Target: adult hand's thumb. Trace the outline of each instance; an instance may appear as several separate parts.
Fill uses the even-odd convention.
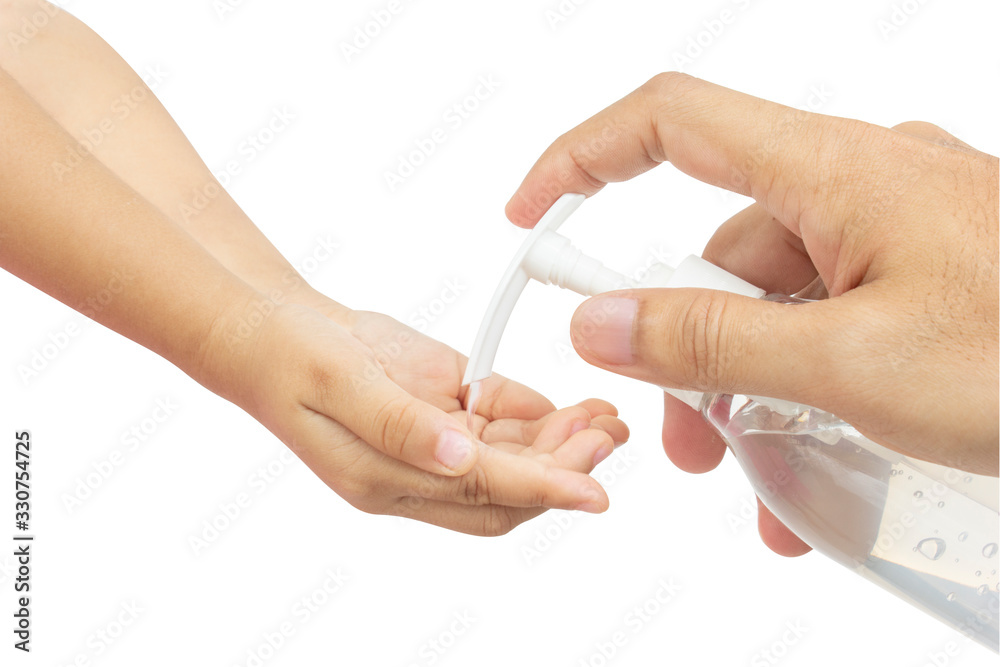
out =
[[[716,291],[697,289],[638,289],[599,295],[582,304],[572,319],[571,334],[576,351],[588,362],[611,371],[666,387],[725,393],[745,393],[810,402],[818,385],[816,369],[831,368],[824,358],[824,329],[809,328],[809,321],[815,317],[814,307],[821,305],[793,306]]]

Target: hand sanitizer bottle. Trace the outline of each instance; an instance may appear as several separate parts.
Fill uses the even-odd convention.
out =
[[[702,414],[722,435],[764,505],[806,544],[997,652],[1000,611],[998,479],[907,457],[873,442],[836,416],[806,405],[758,396],[709,394],[663,388]],[[772,296],[696,256],[688,257],[675,268],[661,267],[641,286],[579,252],[557,229],[584,201],[583,195],[565,195],[553,205],[520,248],[495,293],[473,347],[464,382],[469,385],[489,377],[503,330],[521,291],[530,279],[570,289],[585,296],[634,287],[698,287],[723,290],[792,304],[804,302],[793,297]]]

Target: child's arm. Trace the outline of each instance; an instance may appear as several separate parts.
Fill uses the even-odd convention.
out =
[[[286,259],[272,245],[221,186],[151,90],[110,45],[75,17],[49,4],[47,11],[51,18],[35,37],[23,44],[0,40],[0,67],[6,70],[51,117],[78,141],[89,143],[93,155],[165,216],[187,232],[227,268],[262,293],[280,287],[283,296],[293,300],[313,292]],[[0,15],[0,34],[6,34],[40,9],[38,0],[12,2]],[[74,169],[69,152],[57,157],[52,167],[67,179]],[[73,154],[82,153],[73,142]]]
[[[125,285],[112,301],[97,310],[90,308],[87,315],[159,354],[213,390],[234,399],[240,387],[231,385],[227,370],[239,365],[238,360],[211,350],[217,329],[240,315],[258,293],[226,269],[189,236],[91,156],[83,156],[78,166],[59,180],[52,169],[75,143],[4,71],[0,69],[0,262],[4,268],[72,307],[85,311],[87,299],[104,291],[113,280]],[[237,355],[237,348],[226,350]]]
[[[502,532],[551,506],[601,510],[608,503],[601,488],[584,474],[628,436],[611,405],[593,400],[558,413],[546,399],[530,389],[498,377],[491,378],[475,435],[497,449],[474,447],[472,458],[449,470],[442,465],[437,447],[443,432],[464,433],[460,379],[465,359],[452,350],[380,315],[352,312],[311,289],[220,187],[209,206],[188,217],[181,208],[195,190],[217,183],[176,125],[134,72],[91,30],[65,13],[56,11],[43,32],[17,50],[0,43],[0,62],[44,110],[32,106],[28,95],[18,90],[22,106],[33,108],[37,127],[56,134],[54,155],[35,154],[40,179],[31,180],[30,196],[49,206],[49,190],[66,200],[60,224],[72,234],[91,208],[108,206],[103,196],[76,198],[102,189],[77,185],[85,175],[135,199],[111,232],[136,271],[148,271],[170,291],[159,295],[136,288],[129,297],[176,304],[188,299],[227,304],[225,314],[209,326],[214,342],[200,355],[213,361],[211,373],[200,373],[167,356],[204,384],[243,407],[291,447],[329,485],[355,505],[371,512],[403,514],[458,530],[493,534]],[[145,262],[151,254],[146,220],[154,220],[158,234],[184,240],[185,248],[214,256],[219,277],[241,286],[249,295],[241,303],[231,295],[205,293],[206,278],[197,278],[180,255],[169,261]],[[158,335],[172,341],[172,318],[133,320],[135,333],[119,327],[118,311],[126,320],[139,311],[118,300],[95,318],[144,344]],[[65,168],[70,148],[107,118],[113,102],[125,95],[142,98],[95,147],[93,156],[77,152],[82,164]],[[83,301],[78,292],[62,295],[49,265],[31,273],[29,255],[0,256],[9,269],[73,305]],[[95,249],[77,245],[63,249],[79,261],[61,265],[63,282],[78,284],[77,270],[97,271],[86,256]],[[277,308],[262,324],[246,327],[274,308],[267,295],[273,287],[282,289],[282,302],[312,305],[326,317],[288,305]],[[401,337],[408,341],[405,354],[386,365],[375,354],[387,344],[397,344]],[[18,21],[18,11],[38,10],[34,2],[13,2],[0,21]],[[0,224],[17,237],[22,231],[8,222],[0,206]],[[0,158],[15,165],[21,156],[6,151]],[[101,228],[93,228],[95,246],[102,248]],[[170,269],[187,272],[180,282]],[[17,89],[9,76],[4,86]]]

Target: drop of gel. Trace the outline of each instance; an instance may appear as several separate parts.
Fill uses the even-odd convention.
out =
[[[942,508],[946,505],[945,504],[943,501],[939,501],[937,504],[937,505],[938,508]]]
[[[920,541],[914,549],[919,552],[930,560],[937,560],[942,556],[946,549],[946,543],[941,538],[927,538]]]
[[[992,558],[997,553],[998,549],[998,545],[995,543],[990,543],[985,545],[982,551],[984,557],[988,558]]]
[[[968,533],[967,532],[963,532],[958,535],[958,538],[957,538],[959,542],[963,542],[967,539],[968,535]]]
[[[955,600],[956,596],[954,592],[949,592],[946,597],[947,601],[951,602]]]
[[[981,576],[981,571],[977,570],[974,575],[978,577]]]
[[[977,590],[977,594],[981,596],[986,594],[988,587],[985,585],[981,585]]]
[[[475,419],[483,391],[483,380],[470,383],[466,398],[467,427],[470,432],[474,434]]]
[[[921,498],[923,496],[922,492],[918,490],[919,491],[915,491],[913,495],[917,498]]]

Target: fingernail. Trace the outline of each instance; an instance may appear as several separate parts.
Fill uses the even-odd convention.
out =
[[[637,302],[634,298],[614,297],[595,297],[585,302],[576,312],[572,320],[571,331],[574,344],[586,354],[599,362],[610,365],[629,365],[633,363],[632,342],[633,323],[637,312]]]
[[[473,454],[473,449],[471,441],[461,433],[450,429],[442,432],[440,436],[435,456],[437,461],[450,470],[456,470],[461,469],[463,465]]]
[[[593,461],[593,466],[595,467],[605,460],[614,451],[614,447],[602,446],[595,453]]]

